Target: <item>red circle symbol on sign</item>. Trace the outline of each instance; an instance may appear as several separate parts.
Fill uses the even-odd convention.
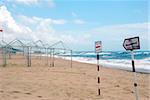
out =
[[[100,48],[100,45],[97,45],[96,48]]]

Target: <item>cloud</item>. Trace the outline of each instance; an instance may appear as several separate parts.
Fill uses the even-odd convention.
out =
[[[67,22],[63,19],[58,19],[60,20],[52,20],[52,23],[55,24],[65,24]]]
[[[22,23],[31,24],[39,24],[43,23],[47,25],[49,24],[50,25],[54,24],[58,25],[62,25],[66,23],[67,21],[63,19],[55,19],[47,18],[43,18],[32,16],[34,17],[28,17],[23,15],[19,15],[21,16],[18,16]]]
[[[74,12],[71,13],[72,15],[75,19],[74,18],[73,23],[78,24],[85,24],[86,22],[84,20],[77,18],[79,16]]]
[[[27,32],[31,30],[27,27],[25,27],[21,25],[17,24],[11,15],[11,14],[7,9],[5,6],[1,6],[0,9],[0,13],[4,15],[0,16],[0,23],[2,27],[3,25],[6,29],[6,26],[10,33],[11,32]]]
[[[109,25],[95,28],[89,31],[89,32],[93,34],[93,37],[91,38],[103,41],[105,49],[107,49],[111,48],[115,49],[114,46],[118,46],[116,48],[117,51],[118,48],[123,49],[122,44],[122,43],[125,38],[136,37],[134,36],[139,36],[141,41],[141,49],[150,50],[150,42],[148,36],[149,38],[150,34],[148,31],[150,30],[150,22],[146,22],[142,23],[135,23],[127,24],[113,25]],[[110,45],[107,44],[112,44]]]
[[[3,30],[5,40],[9,41],[14,39],[17,38],[23,39],[24,38],[29,38],[30,40],[30,34],[27,33],[32,33],[32,30],[28,27],[21,24],[16,23],[16,22],[9,11],[7,9],[5,6],[1,6],[0,9],[0,13],[2,14],[4,14],[0,16],[0,28],[4,29]]]
[[[75,19],[74,22],[76,24],[84,24],[87,23],[83,20],[79,19]]]
[[[69,45],[77,44],[79,39],[78,40],[79,36],[74,36],[68,33],[59,32],[58,30],[56,31],[52,26],[52,25],[57,24],[64,24],[65,22],[65,21],[61,19],[55,20],[49,18],[45,18],[33,17],[29,17],[22,15],[19,16],[22,22],[18,23],[15,20],[12,16],[11,14],[5,6],[1,6],[0,9],[0,13],[3,13],[3,16],[0,16],[0,27],[1,29],[1,25],[4,32],[5,37],[4,37],[7,42],[9,42],[14,39],[17,38],[21,40],[34,41],[41,40],[49,43],[53,43],[61,40],[66,43],[71,44]]]
[[[21,4],[31,6],[37,5],[35,6],[40,5],[45,5],[45,4],[49,6],[50,7],[56,6],[55,5],[53,1],[53,0],[7,0],[7,2],[16,3],[17,4]]]
[[[74,17],[77,17],[77,14],[74,12],[73,12],[70,14]]]
[[[150,29],[149,25],[150,27],[150,22],[146,22],[144,23],[136,23],[128,24],[114,25],[109,25],[96,28],[93,29],[92,31],[93,31],[97,34],[107,33],[112,34],[125,34],[129,35],[129,34],[133,35],[138,33],[145,34],[143,33],[148,34],[148,30],[150,30]]]
[[[52,26],[55,25],[62,25],[66,24],[67,21],[62,19],[55,19],[47,18],[35,17],[37,16],[30,17],[22,15],[19,16],[16,21],[8,10],[5,6],[1,6],[0,9],[0,13],[4,15],[0,15],[0,28],[2,27],[4,31],[6,41],[9,41],[14,39],[17,38],[21,40],[27,40],[32,41],[41,40],[52,44],[53,43],[61,40],[62,41],[66,43],[69,47],[80,50],[86,50],[94,50],[94,42],[97,40],[101,40],[103,44],[104,50],[114,50],[115,47],[117,51],[119,47],[123,49],[122,44],[122,43],[125,37],[126,38],[134,36],[140,36],[141,48],[150,50],[150,43],[149,38],[150,34],[149,29],[150,31],[150,22],[140,23],[123,24],[117,25],[110,25],[93,28],[90,30],[89,28],[86,32],[80,31],[67,31],[69,30],[61,31],[57,30]],[[77,21],[76,25],[77,24],[81,24],[86,22],[84,21]]]
[[[14,2],[27,5],[36,4],[38,4],[38,0],[13,0]]]

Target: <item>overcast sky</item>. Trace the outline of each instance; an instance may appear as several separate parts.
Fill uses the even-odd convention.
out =
[[[28,41],[32,41],[41,40],[45,42],[51,44],[61,40],[70,48],[74,50],[86,50],[84,51],[94,50],[94,45],[95,41],[102,41],[103,50],[124,50],[122,45],[124,38],[139,36],[141,44],[141,50],[150,50],[150,19],[149,21],[150,15],[150,11],[147,9],[150,9],[150,4],[149,0],[91,0],[0,0],[0,28],[3,29],[4,38],[6,41],[10,41],[16,38],[21,40]]]

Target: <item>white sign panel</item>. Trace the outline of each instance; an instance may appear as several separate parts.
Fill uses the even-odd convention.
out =
[[[129,38],[125,39],[123,43],[123,47],[127,50],[131,50],[140,49],[140,46],[139,37],[132,37],[134,38]]]
[[[100,41],[96,41],[95,44],[95,52],[97,53],[101,52],[102,48],[102,42]]]

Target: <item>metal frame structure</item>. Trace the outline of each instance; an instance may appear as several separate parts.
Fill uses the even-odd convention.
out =
[[[13,40],[12,41],[8,43],[2,40],[0,43],[0,49],[2,56],[0,59],[1,60],[2,58],[3,64],[1,65],[6,66],[7,64],[7,60],[9,60],[10,58],[14,59],[10,56],[14,56],[18,54],[18,55],[22,57],[22,60],[23,58],[25,62],[28,67],[32,66],[33,61],[31,61],[35,58],[40,58],[40,60],[44,60],[44,61],[42,61],[43,64],[44,62],[45,61],[45,65],[51,66],[54,67],[55,65],[55,57],[57,56],[61,56],[59,55],[63,56],[64,53],[69,52],[70,52],[71,68],[72,66],[72,50],[69,49],[65,47],[64,43],[61,41],[56,42],[50,45],[51,44],[45,43],[41,40],[39,40],[27,43],[23,42],[22,41],[18,39],[15,39]],[[8,58],[9,55],[9,59]]]

